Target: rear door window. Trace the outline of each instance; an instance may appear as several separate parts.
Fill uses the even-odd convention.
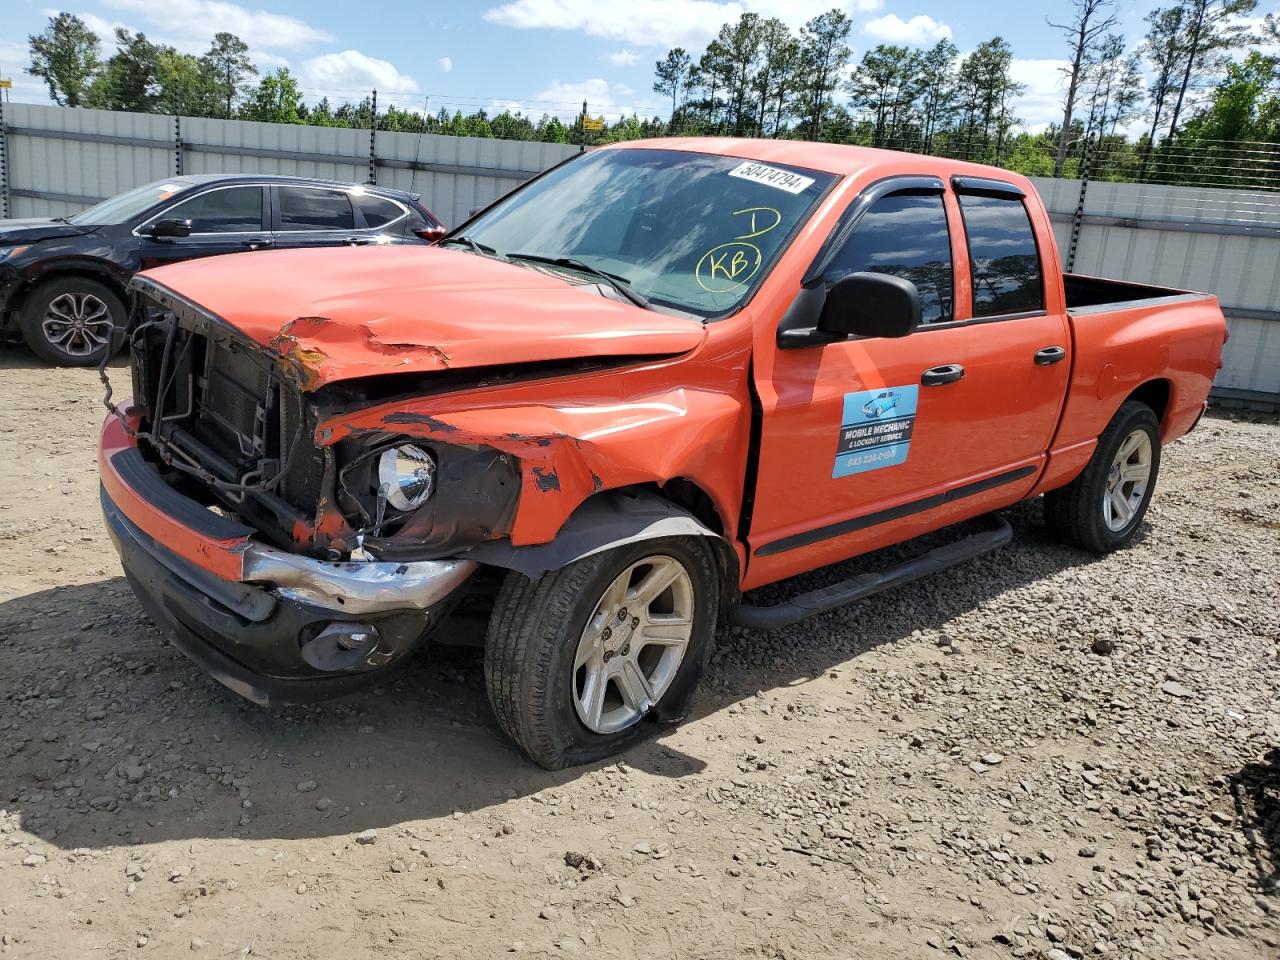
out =
[[[350,198],[344,191],[307,187],[283,186],[278,188],[280,215],[280,226],[282,230],[354,230],[354,219]]]
[[[196,234],[261,231],[263,226],[263,190],[261,186],[251,185],[212,190],[189,199],[164,212],[163,219],[189,219],[191,223],[191,233]]]
[[[923,324],[947,322],[953,318],[953,269],[948,224],[942,194],[892,194],[879,199],[859,218],[846,242],[834,256],[825,274],[828,283],[852,272],[880,272],[900,277],[914,283],[920,294]]]
[[[973,316],[979,318],[1038,311],[1044,308],[1042,269],[1034,232],[1023,201],[1019,198],[961,194],[959,199],[968,241],[972,276]]]

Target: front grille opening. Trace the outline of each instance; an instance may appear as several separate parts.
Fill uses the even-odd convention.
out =
[[[201,502],[221,502],[280,545],[292,545],[294,529],[314,514],[324,469],[323,454],[312,444],[302,395],[283,375],[274,358],[230,328],[203,317],[188,317],[146,302],[133,340],[135,392],[147,412],[150,458],[167,465],[175,486],[202,488]]]

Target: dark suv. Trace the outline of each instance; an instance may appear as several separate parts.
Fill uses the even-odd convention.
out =
[[[20,334],[36,355],[53,364],[81,366],[97,365],[109,347],[111,330],[126,324],[125,287],[134,273],[153,266],[210,255],[268,249],[388,243],[431,243],[444,235],[444,225],[410,193],[380,187],[280,176],[194,175],[168,178],[122,193],[68,218],[0,221],[0,335]]]

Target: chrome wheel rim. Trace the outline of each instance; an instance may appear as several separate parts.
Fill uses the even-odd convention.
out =
[[[1151,475],[1153,446],[1147,431],[1139,429],[1129,434],[1121,444],[1110,468],[1102,500],[1104,522],[1111,531],[1118,532],[1128,527],[1133,520],[1147,491]]]
[[[42,323],[42,329],[48,343],[69,356],[82,357],[91,355],[109,344],[113,323],[108,305],[95,295],[88,293],[64,293],[54,298],[47,307]]]
[[[683,564],[668,555],[654,555],[635,562],[614,579],[601,596],[582,633],[573,663],[572,695],[579,720],[593,733],[614,734],[636,724],[666,693],[677,674],[692,637],[694,605],[692,580]]]

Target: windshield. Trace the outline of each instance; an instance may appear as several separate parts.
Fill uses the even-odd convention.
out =
[[[491,248],[498,255],[535,255],[540,259],[568,259],[612,275],[649,302],[709,317],[730,313],[747,299],[834,177],[830,174],[721,156],[671,150],[621,149],[590,153],[551,172],[466,225],[465,236],[481,248]]]
[[[172,180],[154,182],[114,196],[70,217],[69,222],[79,225],[110,225],[123,223],[136,217],[155,205],[190,187],[191,183]]]

